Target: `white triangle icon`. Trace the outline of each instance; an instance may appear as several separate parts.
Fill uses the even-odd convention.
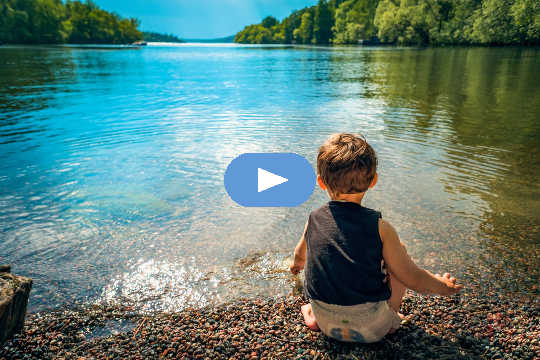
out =
[[[261,192],[273,187],[281,184],[288,181],[288,179],[258,167],[258,192]]]

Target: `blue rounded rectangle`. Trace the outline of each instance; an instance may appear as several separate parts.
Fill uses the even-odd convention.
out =
[[[224,180],[225,188],[231,199],[243,206],[252,207],[293,207],[299,205],[309,199],[314,189],[316,176],[312,166],[304,157],[294,153],[244,153],[232,160],[225,171]]]

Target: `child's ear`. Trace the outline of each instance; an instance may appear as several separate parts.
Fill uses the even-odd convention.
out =
[[[326,190],[326,186],[323,182],[319,174],[317,177],[317,181],[319,185],[322,190]]]
[[[378,173],[375,173],[375,174],[369,186],[369,188],[373,188],[376,184],[378,179]]]

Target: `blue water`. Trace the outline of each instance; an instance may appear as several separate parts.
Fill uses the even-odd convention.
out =
[[[379,184],[366,196],[366,205],[376,208],[396,227],[414,259],[431,270],[452,271],[474,288],[525,295],[537,294],[539,263],[540,176],[540,86],[538,49],[482,49],[320,48],[316,47],[190,45],[149,47],[138,49],[87,49],[59,47],[0,47],[0,263],[11,263],[14,272],[35,279],[29,309],[33,311],[79,302],[129,302],[143,310],[174,310],[247,296],[288,294],[294,287],[294,279],[287,272],[289,258],[311,210],[326,201],[325,194],[317,189],[307,202],[296,208],[242,208],[229,199],[223,185],[223,174],[230,160],[244,152],[295,152],[315,163],[317,148],[329,134],[341,131],[364,133],[380,157]]]

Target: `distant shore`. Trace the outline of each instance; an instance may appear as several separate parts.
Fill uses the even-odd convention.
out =
[[[425,297],[409,294],[404,300],[402,311],[406,317],[398,331],[375,344],[357,344],[341,343],[316,332],[312,332],[303,324],[299,310],[305,300],[297,296],[274,299],[241,300],[219,306],[185,310],[171,314],[160,313],[151,315],[138,314],[128,307],[89,306],[76,309],[65,309],[28,315],[24,332],[0,348],[0,358],[23,358],[25,353],[35,358],[71,358],[84,357],[116,359],[162,358],[257,359],[285,358],[290,359],[390,359],[536,359],[539,354],[540,325],[538,321],[540,310],[538,302],[468,294],[453,298]]]

